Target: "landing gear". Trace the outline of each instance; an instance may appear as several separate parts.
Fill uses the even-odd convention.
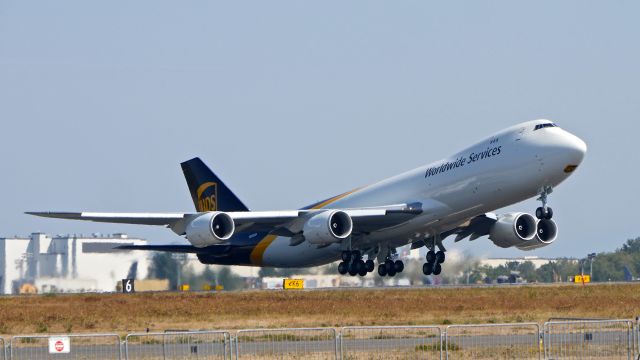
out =
[[[365,264],[367,272],[371,272],[375,269],[375,265],[373,260],[369,259],[365,262]]]
[[[548,197],[549,193],[550,195],[553,191],[552,187],[546,186],[540,190],[540,195],[537,200],[542,202],[542,206],[537,208],[535,214],[537,218],[541,220],[544,219],[552,219],[553,215],[553,209],[547,206]]]
[[[345,275],[348,271],[348,267],[347,263],[343,262],[340,262],[338,266],[338,271],[341,275]]]
[[[543,207],[538,207],[535,212],[536,218],[541,219],[551,219],[553,216],[553,209],[550,207],[546,207],[546,209]]]
[[[387,275],[386,266],[385,268],[384,264],[380,264],[378,267],[378,272],[379,276],[383,277]]]
[[[387,260],[384,264],[384,265],[386,269],[387,275],[391,277],[395,276],[397,272],[396,271],[395,264],[393,261],[389,260]]]
[[[404,264],[401,260],[397,260],[394,262],[394,266],[396,273],[401,273],[404,269]]]
[[[343,251],[341,255],[343,261],[339,263],[338,268],[338,272],[343,275],[348,274],[352,276],[366,276],[368,272],[372,272],[375,268],[374,261],[370,259],[365,262],[362,258],[360,251]]]
[[[437,237],[431,237],[429,242],[425,240],[426,245],[429,250],[426,255],[426,262],[423,266],[422,270],[424,275],[439,275],[442,270],[441,264],[445,262],[446,257],[445,252],[446,250],[443,246],[441,240]],[[438,248],[437,253],[434,249]]]
[[[386,253],[386,255],[382,254],[382,256],[378,257],[378,274],[381,276],[387,276],[392,277],[399,273],[403,271],[405,266],[402,260],[393,260],[398,257],[395,248],[389,248]]]

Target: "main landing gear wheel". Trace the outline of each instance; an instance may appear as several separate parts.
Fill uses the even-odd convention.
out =
[[[348,272],[348,266],[346,262],[340,262],[338,266],[338,270],[339,274],[344,275]]]
[[[429,250],[431,251],[428,251],[426,257],[427,263],[434,263],[436,259],[436,254],[433,250]]]
[[[445,262],[446,257],[444,249],[438,245],[434,242],[427,244],[429,250],[426,255],[426,262],[423,266],[423,274],[428,276],[429,275],[439,275],[442,270],[441,264]],[[438,252],[434,251],[437,247],[439,248]]]
[[[387,275],[386,266],[384,264],[380,264],[378,267],[378,272],[379,276],[383,277]]]
[[[395,276],[397,272],[395,267],[395,263],[392,261],[386,261],[385,264],[387,275],[391,277]]]
[[[424,263],[423,266],[422,270],[425,276],[426,274],[427,276],[432,274],[433,265],[430,263]]]
[[[433,269],[432,271],[433,275],[438,275],[440,274],[442,270],[441,265],[436,263],[435,265],[434,263]]]
[[[404,269],[404,264],[401,260],[397,260],[394,262],[394,266],[396,273],[401,273]]]
[[[372,260],[363,261],[362,258],[361,252],[357,250],[352,251],[342,251],[341,257],[343,261],[339,263],[338,268],[338,272],[343,275],[348,274],[352,276],[360,275],[361,276],[366,276],[368,272],[374,271],[375,266]]]
[[[371,272],[374,271],[375,267],[374,261],[370,259],[365,262],[365,265],[367,272]]]
[[[349,262],[351,259],[351,252],[349,251],[343,251],[341,255],[341,259],[345,262]]]

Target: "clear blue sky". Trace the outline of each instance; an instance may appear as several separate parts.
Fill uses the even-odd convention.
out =
[[[252,209],[290,209],[434,161],[502,128],[526,120],[548,118],[584,139],[590,150],[582,167],[550,197],[561,232],[556,244],[530,253],[498,249],[485,239],[448,245],[492,256],[582,256],[588,252],[609,250],[640,234],[637,218],[639,161],[636,137],[640,127],[640,3],[635,1],[436,1],[224,2],[198,1],[0,1],[0,118],[2,141],[0,156],[0,237],[40,231],[55,233],[125,232],[160,242],[181,240],[166,229],[73,222],[23,216],[26,210],[191,211],[192,206],[178,162],[200,155]],[[529,200],[510,209],[533,211],[537,203]]]

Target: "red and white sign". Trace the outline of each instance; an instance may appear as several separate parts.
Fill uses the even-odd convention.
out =
[[[70,351],[70,338],[68,337],[49,337],[49,353],[53,354],[60,353],[69,353]]]

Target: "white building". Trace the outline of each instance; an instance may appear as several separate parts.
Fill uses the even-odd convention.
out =
[[[511,262],[516,262],[520,264],[526,262],[531,262],[536,270],[543,265],[550,263],[556,262],[561,259],[553,258],[540,258],[536,256],[523,256],[525,257],[509,258],[494,258],[482,259],[479,264],[483,266],[497,267],[501,265],[507,266],[506,265]],[[576,261],[578,260],[572,259],[568,259],[571,261]]]
[[[149,265],[147,253],[140,251],[116,250],[114,248],[121,245],[145,245],[147,240],[130,238],[124,234],[117,234],[106,236],[95,234],[89,236],[81,235],[50,236],[42,233],[34,233],[29,237],[0,238],[0,294],[18,293],[22,285],[27,284],[34,285],[39,292],[102,292],[115,291],[117,282],[124,278],[134,277],[138,279],[146,278]]]

